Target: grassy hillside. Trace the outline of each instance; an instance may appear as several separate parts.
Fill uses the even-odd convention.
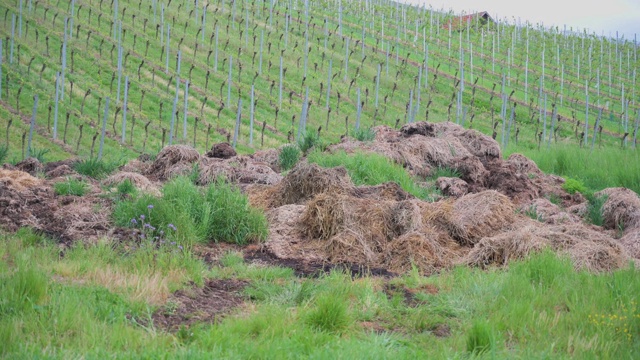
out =
[[[218,1],[212,2],[174,1],[11,1],[0,4],[2,49],[1,132],[8,141],[10,161],[20,160],[27,149],[34,97],[38,95],[32,150],[49,149],[46,158],[50,160],[76,155],[87,158],[98,154],[102,122],[106,119],[104,153],[109,159],[129,158],[143,152],[154,153],[169,142],[193,144],[201,150],[215,142],[234,139],[235,125],[238,121],[237,146],[243,153],[292,141],[306,129],[321,130],[321,135],[332,142],[356,126],[395,125],[421,120],[457,122],[495,136],[504,146],[533,150],[556,143],[633,147],[639,115],[636,90],[637,48],[630,41],[616,41],[587,34],[566,35],[561,29],[540,29],[530,25],[518,27],[501,23],[480,26],[477,20],[450,30],[446,25],[453,15],[384,1],[362,2],[349,1],[283,2]],[[60,72],[56,140],[52,140],[56,115],[56,78]]]

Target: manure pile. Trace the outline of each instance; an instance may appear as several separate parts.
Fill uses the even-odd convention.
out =
[[[0,171],[0,227],[11,232],[22,226],[31,226],[65,243],[108,237],[118,237],[122,229],[114,229],[108,215],[113,201],[101,195],[101,187],[113,188],[126,179],[142,191],[158,195],[163,183],[178,175],[189,175],[202,186],[223,178],[239,186],[248,196],[251,204],[266,211],[270,228],[269,238],[259,249],[271,257],[286,261],[352,265],[401,273],[416,267],[425,275],[458,265],[480,266],[505,265],[510,261],[546,249],[568,256],[578,268],[594,271],[607,271],[625,266],[630,261],[640,259],[640,199],[635,192],[622,188],[605,189],[595,196],[607,196],[603,209],[604,225],[600,227],[587,224],[583,219],[589,205],[581,194],[571,195],[562,190],[563,178],[543,174],[534,163],[522,155],[514,154],[504,161],[498,144],[492,139],[474,130],[467,130],[454,124],[417,122],[397,130],[384,126],[375,127],[376,137],[372,142],[360,142],[346,137],[341,143],[330,146],[326,151],[367,152],[380,154],[401,165],[416,177],[429,176],[441,166],[456,170],[461,178],[436,178],[431,185],[441,190],[443,196],[434,203],[413,197],[394,182],[372,186],[355,186],[344,167],[324,168],[303,160],[284,176],[280,172],[277,149],[263,150],[251,155],[237,155],[228,144],[217,144],[204,155],[183,144],[165,147],[152,162],[147,155],[131,161],[101,183],[79,175],[70,168],[71,162],[41,165],[32,159],[16,166],[6,165]],[[76,176],[91,185],[91,192],[83,197],[55,196],[52,184]],[[47,179],[33,177],[42,172],[47,173]],[[558,204],[550,203],[549,198],[560,199]]]

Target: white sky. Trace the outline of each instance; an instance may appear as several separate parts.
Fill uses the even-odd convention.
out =
[[[546,27],[559,26],[561,30],[566,23],[568,29],[572,26],[580,29],[587,28],[588,32],[602,35],[615,37],[616,31],[626,39],[633,40],[634,34],[638,34],[640,43],[640,0],[398,0],[402,2],[406,1],[411,4],[431,6],[435,9],[452,10],[456,13],[466,12],[487,11],[493,18],[497,16],[501,19],[508,18],[511,23],[514,19],[520,18],[523,23],[526,19],[533,24],[542,22]]]

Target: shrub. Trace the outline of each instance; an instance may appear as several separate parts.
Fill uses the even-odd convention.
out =
[[[491,328],[489,324],[483,321],[475,321],[471,328],[467,334],[466,344],[468,352],[474,354],[480,354],[492,349],[494,345],[493,337]]]
[[[369,127],[370,128],[364,128],[354,129],[352,133],[353,133],[353,136],[356,140],[365,142],[366,141],[372,141],[375,139],[376,133],[373,129]]]
[[[91,159],[79,161],[74,166],[74,170],[83,175],[88,176],[95,179],[101,179],[107,176],[113,172],[119,166],[117,162],[107,162],[103,160],[99,160],[96,158],[91,158]]]
[[[83,196],[89,189],[88,184],[81,180],[71,178],[67,178],[67,180],[62,182],[58,182],[54,184],[54,190],[57,195],[62,195]]]
[[[569,178],[567,178],[565,182],[562,186],[562,188],[570,194],[574,194],[577,192],[584,193],[588,190],[587,189],[584,184],[580,181],[575,179]]]
[[[299,159],[300,155],[300,151],[297,146],[293,145],[286,145],[280,150],[279,159],[280,167],[284,170],[289,170],[295,166]]]
[[[116,205],[113,216],[117,225],[131,227],[137,225],[131,221],[139,219],[140,215],[144,215],[144,220],[152,224],[159,231],[173,231],[161,235],[183,242],[200,241],[230,242],[238,244],[266,240],[268,229],[266,218],[262,212],[249,206],[248,199],[238,189],[223,181],[219,180],[202,189],[192,183],[188,177],[178,177],[164,185],[161,198],[156,198],[145,193],[134,199],[119,201]]]

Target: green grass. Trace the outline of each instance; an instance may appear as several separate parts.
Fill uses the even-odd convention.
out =
[[[187,177],[179,177],[165,184],[162,190],[162,196],[158,198],[148,194],[141,194],[136,198],[119,201],[116,205],[113,217],[119,226],[141,226],[151,231],[150,237],[166,237],[187,245],[197,242],[218,241],[243,244],[265,240],[267,235],[267,223],[264,214],[260,211],[251,207],[245,195],[232,185],[222,181],[218,181],[202,189],[197,186]]]
[[[430,199],[436,190],[422,187],[418,185],[405,169],[383,156],[378,154],[370,153],[362,153],[348,154],[343,151],[339,151],[331,154],[316,152],[312,152],[308,157],[308,161],[324,167],[329,167],[344,166],[347,170],[353,182],[357,185],[376,185],[391,181],[396,183],[406,191],[419,198],[424,199]]]
[[[103,243],[73,246],[61,257],[55,244],[26,229],[14,235],[0,234],[0,340],[0,356],[10,358],[39,357],[128,357],[134,352],[140,357],[233,358],[396,358],[400,359],[433,358],[476,358],[521,359],[538,358],[636,358],[640,352],[640,311],[636,296],[640,288],[640,278],[633,267],[602,274],[594,274],[574,270],[570,261],[547,251],[511,264],[509,268],[484,270],[460,267],[426,278],[413,271],[392,280],[367,277],[355,279],[339,270],[316,278],[300,279],[290,269],[248,264],[237,253],[227,253],[212,268],[186,252],[168,248],[119,246]],[[191,286],[190,280],[201,286],[204,278],[239,278],[249,282],[244,291],[245,304],[214,324],[196,324],[175,333],[168,333],[150,323],[150,316],[156,309],[169,308],[160,294]],[[383,291],[386,280],[399,289],[412,289],[419,302],[417,306],[406,304],[402,290],[393,297]],[[449,337],[436,337],[436,328],[449,328]],[[438,293],[424,291],[426,286],[438,288]]]
[[[596,148],[592,151],[588,149],[582,149],[577,146],[569,145],[558,145],[549,150],[534,150],[516,149],[535,162],[542,171],[581,181],[587,188],[596,191],[609,187],[626,187],[640,194],[640,155],[637,151],[625,150],[617,148]],[[514,150],[510,148],[506,156]]]
[[[292,169],[297,163],[300,157],[300,152],[299,148],[295,145],[287,145],[282,147],[279,154],[279,163],[282,170],[284,171]]]
[[[91,177],[95,179],[101,179],[106,177],[116,170],[120,165],[118,162],[107,161],[103,160],[99,160],[96,158],[89,158],[91,159],[82,160],[78,162],[74,165],[74,170],[83,175]]]
[[[376,133],[372,128],[366,128],[362,127],[358,129],[354,129],[352,132],[352,135],[356,140],[361,141],[372,141],[375,139]]]
[[[89,188],[88,184],[82,180],[72,178],[68,178],[64,181],[58,182],[54,184],[54,190],[57,195],[66,195],[81,196],[85,195]]]

